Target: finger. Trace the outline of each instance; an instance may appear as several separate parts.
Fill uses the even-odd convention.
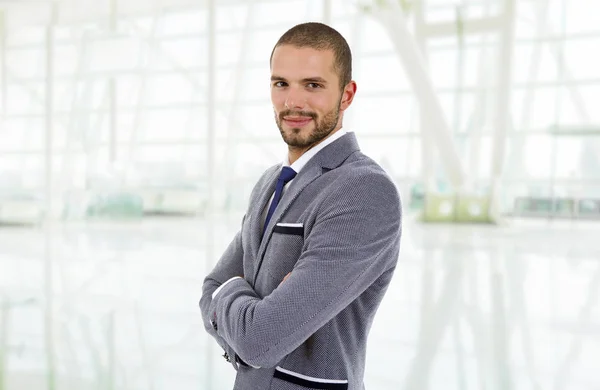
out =
[[[285,276],[280,284],[284,282],[288,279],[291,274],[291,272],[289,273]]]

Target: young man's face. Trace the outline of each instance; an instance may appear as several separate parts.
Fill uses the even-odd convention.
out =
[[[317,50],[310,48],[300,48],[290,45],[283,45],[276,48],[272,56],[271,69],[271,98],[274,109],[276,121],[285,142],[293,149],[306,150],[323,140],[330,134],[341,127],[343,111],[350,105],[356,89],[355,83],[351,82],[341,92],[339,76],[334,69],[334,53],[330,50]]]

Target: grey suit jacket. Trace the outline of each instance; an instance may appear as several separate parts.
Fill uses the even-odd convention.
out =
[[[401,207],[398,191],[384,171],[372,160],[361,153],[353,133],[348,133],[318,152],[306,165],[287,188],[261,240],[262,214],[273,192],[280,170],[280,164],[269,169],[262,175],[252,192],[248,209],[240,230],[204,282],[200,305],[205,328],[232,358],[237,355],[244,364],[239,365],[234,390],[363,389],[367,336],[375,314],[391,279],[398,259],[401,231]],[[227,283],[212,300],[212,294],[222,283],[237,275],[244,277]],[[292,275],[281,283],[288,272]]]

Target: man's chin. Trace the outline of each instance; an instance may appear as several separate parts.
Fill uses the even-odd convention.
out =
[[[289,139],[292,143],[293,141],[300,142],[305,141],[306,137],[305,134],[310,134],[311,129],[295,128],[291,128],[287,126],[283,127],[282,135],[287,144]]]
[[[303,148],[307,146],[307,140],[306,140],[301,137],[285,135],[283,137],[284,142],[288,145],[288,146],[296,148]]]
[[[301,127],[290,126],[286,124],[283,124],[283,129],[286,133],[290,134],[294,134],[309,133],[313,131],[314,131],[314,126],[311,126],[310,123],[306,125]]]

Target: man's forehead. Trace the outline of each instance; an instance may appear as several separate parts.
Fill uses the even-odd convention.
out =
[[[326,79],[335,76],[334,61],[333,51],[329,50],[319,50],[308,47],[298,47],[290,45],[283,45],[276,48],[273,57],[271,65],[271,73],[283,77],[291,77],[301,79],[319,76]],[[285,76],[284,73],[290,74]]]
[[[284,44],[277,47],[274,51],[273,55],[273,59],[277,58],[279,60],[288,58],[292,56],[298,59],[313,60],[317,60],[325,62],[332,62],[334,58],[334,54],[333,50],[329,49],[317,49],[310,47],[306,47],[296,46],[288,44]]]

